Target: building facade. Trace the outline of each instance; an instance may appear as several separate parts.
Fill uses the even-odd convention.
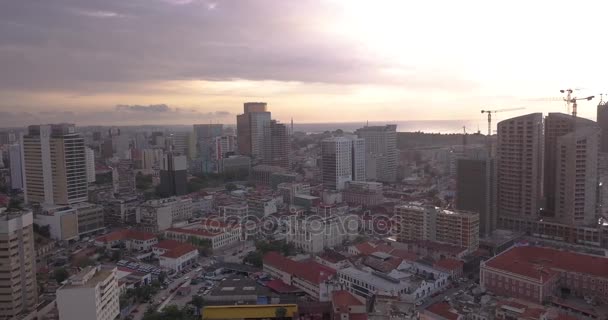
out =
[[[171,197],[167,198],[150,200],[142,204],[141,209],[141,221],[140,228],[149,232],[156,232],[163,231],[171,227],[175,222],[186,221],[192,217],[193,207],[192,199],[185,197]]]
[[[67,284],[57,290],[57,307],[59,311],[59,318],[63,320],[79,320],[83,319],[100,320],[113,320],[120,314],[119,301],[119,293],[118,284],[116,276],[117,269],[102,269],[101,266],[89,266],[70,278]]]
[[[11,189],[16,190],[23,190],[23,175],[21,149],[21,145],[17,144],[13,144],[9,146],[9,160],[11,183]]]
[[[38,294],[36,276],[36,253],[34,250],[33,215],[32,211],[14,212],[5,212],[4,208],[0,208],[0,247],[1,251],[0,258],[1,262],[0,271],[3,275],[0,279],[0,283],[2,287],[0,294],[3,298],[0,301],[0,318],[5,319],[15,319],[21,314],[27,314],[32,311],[36,311],[36,306],[38,299]]]
[[[291,165],[290,154],[290,141],[289,130],[286,125],[280,123],[275,120],[272,120],[266,124],[264,128],[264,152],[263,163],[268,165],[281,167],[284,168],[289,169]]]
[[[267,104],[263,102],[248,102],[244,104],[244,113],[237,116],[237,133],[238,149],[240,154],[250,156],[254,158],[259,159],[263,157],[264,147],[264,128],[267,126],[271,119],[271,113],[267,111]]]
[[[175,196],[179,196],[187,194],[187,157],[183,155],[176,155],[170,152],[164,154],[161,161],[160,174],[160,191],[162,195],[166,197]]]
[[[351,205],[361,205],[365,207],[370,207],[379,205],[383,203],[384,199],[382,191],[382,183],[376,182],[351,181],[346,183],[344,191],[342,193],[343,201]]]
[[[494,159],[487,158],[483,159],[471,159],[465,158],[457,160],[456,179],[456,188],[455,205],[456,209],[478,213],[480,222],[480,236],[485,236],[491,233],[496,227],[497,223],[495,201],[495,191],[494,170],[495,172]]]
[[[325,188],[335,190],[343,190],[347,181],[352,181],[352,140],[344,137],[332,137],[321,141],[321,158],[322,180]]]
[[[84,139],[76,130],[74,125],[68,124],[55,124],[51,125],[36,125],[28,127],[28,133],[21,138],[24,190],[25,203],[71,204],[87,200],[87,186],[86,155]]]
[[[505,120],[498,123],[497,164],[497,211],[499,216],[513,216],[533,220],[538,219],[541,206],[543,171],[543,119],[541,113],[534,113]]]
[[[397,140],[396,125],[387,125],[385,126],[367,126],[359,129],[355,132],[359,137],[365,140],[365,147],[366,159],[369,159],[369,164],[366,171],[369,173],[369,177],[375,180],[385,182],[392,182],[396,181],[397,173],[397,163],[398,159],[397,148]]]

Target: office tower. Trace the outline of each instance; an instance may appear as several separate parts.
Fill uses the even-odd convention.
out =
[[[164,197],[184,195],[187,193],[187,161],[186,156],[180,155],[175,155],[171,152],[167,152],[162,157],[160,171],[160,192]]]
[[[142,149],[141,152],[141,168],[148,174],[152,173],[154,170],[158,170],[160,167],[161,160],[163,156],[163,149]]]
[[[23,178],[22,174],[23,174],[21,150],[21,146],[18,144],[14,144],[9,146],[9,161],[11,181],[11,189],[15,190],[19,190],[23,189]]]
[[[237,116],[237,129],[238,149],[240,154],[247,155],[257,158],[263,157],[264,147],[263,148],[264,138],[264,127],[271,121],[271,113],[267,111],[267,104],[262,102],[248,102],[244,104],[244,113]]]
[[[599,142],[600,130],[596,122],[587,119],[574,117],[568,114],[556,113],[550,113],[545,119],[545,132],[544,191],[546,203],[546,215],[554,217],[565,223],[577,225],[583,223],[589,223],[594,217],[597,197]],[[578,212],[576,222],[572,220],[574,212]],[[566,159],[574,156],[576,151],[576,158]]]
[[[345,137],[332,137],[321,141],[321,161],[322,179],[325,189],[341,190],[344,188],[346,181],[352,181],[352,140]]]
[[[95,174],[95,155],[94,150],[88,147],[85,148],[86,156],[86,163],[87,181],[88,183],[92,183],[96,181]]]
[[[145,132],[138,132],[135,136],[135,143],[134,147],[138,149],[145,149],[149,147],[149,143],[148,138]]]
[[[496,165],[497,169],[497,212],[499,217],[510,217],[534,220],[538,218],[542,193],[543,169],[543,124],[542,113],[533,113],[498,122],[498,136]]]
[[[121,195],[129,195],[135,193],[136,185],[135,172],[132,160],[126,159],[121,159],[116,162],[112,164],[112,174],[114,193]]]
[[[38,296],[35,266],[36,260],[36,253],[34,249],[33,214],[31,211],[7,211],[3,208],[0,208],[0,247],[2,252],[0,270],[2,276],[0,279],[0,284],[4,298],[0,300],[0,319],[18,319],[17,315],[31,311],[35,311]]]
[[[479,228],[480,236],[488,236],[496,227],[495,194],[494,169],[494,159],[491,158],[485,157],[462,158],[457,160],[456,171],[456,186],[455,205],[456,209],[479,213]]]
[[[190,138],[190,133],[186,132],[175,132],[170,135],[171,147],[172,145],[171,151],[178,154],[182,155],[189,156]]]
[[[290,149],[289,132],[286,125],[279,123],[275,120],[272,120],[265,125],[264,138],[264,150],[263,163],[272,166],[277,166],[288,169],[290,168]]]
[[[600,153],[608,153],[608,101],[604,102],[601,100],[597,107],[597,123],[601,130],[600,149]]]
[[[87,266],[77,274],[68,279],[68,283],[58,289],[56,293],[57,301],[57,306],[59,313],[59,319],[64,320],[80,320],[84,319],[95,320],[112,320],[118,317],[120,313],[119,300],[119,291],[116,273],[118,269],[104,269],[100,266]]]
[[[398,240],[401,242],[428,240],[455,245],[462,247],[467,248],[469,252],[473,252],[479,248],[479,218],[478,214],[472,212],[447,210],[431,206],[423,206],[416,204],[406,204],[404,205],[398,205],[394,207],[395,216],[399,219],[399,228]]]
[[[106,138],[100,146],[102,158],[104,159],[108,159],[113,157],[114,153],[113,144],[112,146],[112,141],[110,138]]]
[[[10,133],[6,131],[2,131],[1,133],[0,131],[0,146],[3,145],[9,144],[9,137]]]
[[[352,145],[351,154],[352,168],[352,181],[366,181],[366,143],[364,139],[355,137],[351,137]]]
[[[595,226],[597,222],[596,214],[597,208],[598,176],[598,153],[600,137],[600,129],[591,121],[585,119],[588,123],[584,124],[577,123],[573,132],[557,137],[555,161],[555,192],[554,196],[555,202],[554,206],[555,218],[563,224],[576,226],[585,225]],[[583,119],[577,119],[578,123]]]
[[[124,132],[121,133],[118,129],[118,134],[111,136],[113,151],[116,156],[122,159],[128,158],[130,157],[131,141],[130,137]]]
[[[216,138],[222,136],[223,124],[195,124],[193,127],[193,131],[197,156],[196,163],[196,171],[207,173],[216,172],[218,165],[216,159],[217,158],[216,151]]]
[[[22,150],[22,159],[25,195],[25,203],[69,204],[87,201],[87,185],[86,154],[84,140],[72,124],[53,124],[51,125],[36,125],[28,127],[28,134],[23,136],[21,140]]]
[[[359,129],[355,132],[359,137],[365,139],[366,156],[368,161],[367,170],[369,176],[379,181],[388,182],[392,182],[396,181],[398,156],[396,142],[397,138],[396,125],[387,125],[383,126],[367,126]]]
[[[228,154],[233,154],[237,149],[237,140],[236,136],[232,135],[223,135],[215,138],[215,149],[216,149],[215,153],[217,156],[217,160],[221,159],[226,158]]]

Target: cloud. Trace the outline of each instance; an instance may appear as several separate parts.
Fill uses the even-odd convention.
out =
[[[173,111],[165,104],[157,104],[155,105],[149,105],[145,106],[141,105],[118,105],[114,108],[118,111],[144,112],[149,112],[160,113]]]
[[[74,13],[85,16],[89,17],[98,18],[109,18],[124,17],[124,16],[115,12],[98,10],[99,11],[90,11],[86,10],[74,9]]]

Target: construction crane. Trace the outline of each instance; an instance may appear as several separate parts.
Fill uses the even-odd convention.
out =
[[[489,138],[491,135],[491,131],[492,125],[491,127],[492,118],[492,114],[495,113],[510,111],[513,111],[525,109],[526,108],[521,107],[519,108],[500,109],[496,110],[481,110],[481,113],[487,113],[488,128],[488,132],[487,134]]]
[[[568,109],[569,112],[570,108],[570,104],[572,104],[572,116],[575,117],[577,116],[577,101],[583,100],[587,100],[588,101],[592,100],[595,96],[590,96],[582,98],[572,97],[573,90],[571,89],[564,89],[559,91],[562,93],[566,93],[566,97],[563,98],[567,105]]]

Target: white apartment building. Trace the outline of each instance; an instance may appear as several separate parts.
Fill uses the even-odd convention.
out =
[[[346,240],[354,239],[358,234],[358,229],[359,221],[356,215],[343,214],[337,215],[311,215],[298,217],[294,216],[290,217],[290,221],[288,222],[287,241],[293,243],[295,247],[303,250],[308,253],[317,253],[322,251],[326,248],[331,248],[342,244]]]
[[[156,232],[165,230],[171,227],[174,223],[187,220],[192,218],[193,205],[191,198],[183,197],[172,197],[168,198],[150,200],[142,204],[140,213],[141,217],[141,227],[148,232]]]
[[[35,264],[36,260],[36,253],[34,249],[33,216],[32,211],[5,212],[5,208],[0,208],[0,261],[0,272],[2,276],[0,280],[0,319],[14,319],[21,314],[26,314],[35,309],[38,298]]]
[[[397,140],[396,125],[387,125],[385,126],[367,126],[359,129],[355,132],[359,137],[365,140],[365,144],[366,162],[368,162],[366,169],[369,179],[387,182],[395,182],[397,175],[397,167],[398,157],[396,144]]]
[[[220,214],[224,220],[231,219],[238,219],[239,221],[247,217],[249,212],[248,205],[246,204],[229,204],[231,205],[221,206],[220,209]]]
[[[86,157],[86,167],[87,183],[91,183],[95,182],[96,178],[95,173],[95,155],[94,150],[88,147],[85,147]]]
[[[57,301],[57,305],[59,312],[59,319],[64,320],[114,320],[119,314],[119,290],[116,275],[117,269],[104,269],[99,266],[88,266],[79,273],[71,277],[66,284],[58,289],[56,293]]]
[[[159,263],[162,268],[173,270],[178,273],[188,266],[196,262],[199,255],[198,249],[192,245],[171,240],[163,240],[153,247],[153,252],[159,257]]]

